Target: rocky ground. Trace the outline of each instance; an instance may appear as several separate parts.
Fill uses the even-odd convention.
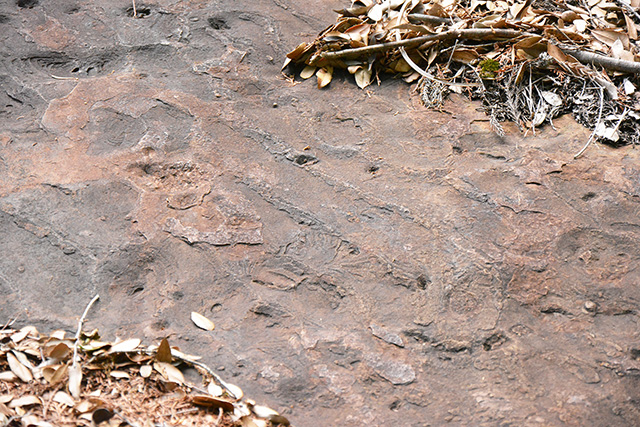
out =
[[[496,136],[478,105],[454,97],[443,112],[426,111],[404,82],[390,78],[362,92],[348,75],[338,75],[327,90],[317,90],[313,81],[290,83],[279,72],[285,53],[333,22],[344,1],[157,0],[137,4],[138,19],[133,19],[130,1],[10,0],[0,3],[0,295],[0,324],[17,316],[16,326],[32,324],[42,330],[73,329],[89,299],[101,294],[87,325],[110,337],[140,337],[148,344],[167,336],[186,352],[197,355],[253,398],[282,412],[297,426],[545,425],[619,426],[640,424],[640,333],[638,329],[640,294],[640,156],[637,149],[592,146],[581,159],[572,160],[590,134],[567,117],[535,136],[524,137],[511,125],[504,140]],[[195,310],[217,322],[213,333],[196,329],[188,317]]]

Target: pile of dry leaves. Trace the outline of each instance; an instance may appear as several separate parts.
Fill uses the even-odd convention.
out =
[[[449,92],[463,93],[474,99],[482,99],[496,132],[503,133],[499,121],[510,120],[518,124],[523,131],[532,130],[566,112],[572,112],[577,120],[595,131],[591,136],[615,145],[640,142],[640,46],[637,42],[640,25],[639,0],[358,0],[345,9],[336,11],[339,15],[337,22],[321,32],[313,42],[301,44],[288,54],[283,68],[290,64],[302,64],[301,78],[306,79],[316,75],[319,89],[329,84],[335,68],[345,69],[354,76],[358,87],[365,88],[384,73],[399,75],[409,83],[416,82],[425,105],[439,108]]]
[[[35,327],[29,326],[16,330],[0,328],[0,427],[13,427],[94,426],[98,427],[131,426],[149,427],[164,426],[193,426],[248,427],[289,426],[288,420],[271,409],[244,398],[241,388],[225,382],[195,356],[185,354],[164,339],[156,346],[142,346],[139,338],[116,342],[101,341],[97,330],[87,333],[82,332],[82,319],[75,337],[68,337],[65,331],[55,331],[48,335],[39,333]],[[192,319],[197,326],[209,330],[213,329],[213,323],[197,313],[192,313]],[[198,373],[203,384],[196,385],[188,383],[183,372],[188,370]]]

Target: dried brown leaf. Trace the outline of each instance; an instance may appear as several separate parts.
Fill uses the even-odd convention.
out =
[[[326,87],[331,81],[332,79],[333,68],[332,66],[328,66],[323,68],[318,69],[317,74],[316,72],[317,80],[317,87],[320,88]]]
[[[24,382],[28,382],[32,380],[33,376],[30,369],[25,366],[22,363],[21,364],[13,353],[7,353],[7,360],[10,368],[13,373]]]
[[[172,365],[168,363],[160,362],[155,362],[153,365],[154,369],[158,372],[163,376],[165,380],[178,384],[183,384],[185,381],[184,377],[182,373],[179,369]]]
[[[65,358],[69,354],[71,350],[69,346],[67,344],[63,343],[58,343],[58,344],[48,349],[47,354],[48,352],[47,356],[54,359],[61,359]]]
[[[155,357],[156,361],[167,363],[171,363],[172,361],[171,349],[167,339],[164,338],[158,347]]]
[[[199,406],[210,407],[214,407],[221,408],[226,411],[232,412],[234,408],[234,405],[232,401],[230,401],[206,395],[195,395],[191,397],[192,403]]]
[[[53,385],[57,384],[61,382],[66,378],[68,371],[68,365],[64,364],[64,365],[59,366],[53,373],[47,381],[52,385]]]

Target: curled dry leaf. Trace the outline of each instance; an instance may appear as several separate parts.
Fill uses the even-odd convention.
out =
[[[303,79],[307,79],[311,77],[315,74],[316,70],[316,66],[306,65],[300,73],[300,77]]]
[[[215,327],[214,323],[210,320],[204,316],[196,312],[192,312],[191,315],[191,319],[195,325],[202,329],[209,331],[212,331]]]
[[[160,362],[155,362],[153,365],[154,369],[158,372],[163,376],[165,380],[178,384],[183,384],[185,381],[184,377],[182,373],[179,369],[172,365],[168,363]]]
[[[57,367],[55,369],[48,379],[45,374],[45,380],[47,380],[52,386],[61,382],[66,378],[68,371],[68,365],[64,364]]]
[[[67,344],[63,343],[58,343],[58,344],[51,348],[47,350],[47,356],[54,359],[62,359],[69,355],[69,354],[71,350],[69,346]]]
[[[318,88],[322,88],[327,86],[330,83],[332,79],[333,67],[329,66],[326,67],[318,69],[317,74],[316,72],[317,80],[317,84]]]
[[[367,68],[362,68],[362,67],[355,71],[355,76],[356,84],[362,89],[363,89],[370,85],[371,81],[372,73],[372,71]]]

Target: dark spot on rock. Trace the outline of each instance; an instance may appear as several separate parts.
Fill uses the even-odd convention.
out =
[[[169,322],[166,320],[159,320],[151,324],[153,329],[158,330],[162,330],[166,329],[169,325]]]
[[[630,351],[631,356],[635,359],[640,359],[640,348],[631,348]]]
[[[128,294],[131,296],[135,295],[143,291],[144,290],[144,286],[140,285],[135,285],[129,290]]]
[[[74,67],[71,71],[72,73],[76,73],[80,71],[79,67]]]
[[[11,19],[7,16],[2,14],[0,14],[0,24],[2,24],[7,22]]]
[[[482,344],[485,351],[489,351],[502,345],[507,339],[502,333],[498,332],[493,334],[484,340],[483,344]]]
[[[316,157],[312,156],[313,155],[302,154],[298,154],[293,158],[293,162],[299,165],[303,165],[316,160]]]
[[[372,173],[373,173],[377,172],[380,168],[380,166],[376,165],[371,165],[367,167],[367,172]]]
[[[16,3],[17,6],[21,8],[32,8],[37,5],[38,5],[39,1],[40,0],[17,0]]]
[[[550,304],[544,306],[540,308],[540,312],[546,314],[555,314],[570,315],[571,313],[567,311],[563,308],[555,304]]]
[[[580,198],[584,201],[588,201],[596,197],[596,193],[593,192],[589,192],[585,194]]]
[[[395,400],[389,405],[389,409],[395,411],[399,410],[402,405],[402,400],[398,399],[396,400]]]
[[[211,17],[207,20],[208,22],[210,27],[217,30],[224,29],[228,29],[230,28],[225,19],[220,17]]]
[[[148,6],[144,5],[137,5],[136,10],[136,14],[135,18],[144,18],[150,15],[151,14],[151,10]],[[132,6],[131,6],[125,9],[125,15],[133,18],[134,10]]]
[[[180,300],[184,297],[184,293],[181,291],[176,291],[171,294],[171,295],[174,300]]]
[[[408,329],[410,330],[405,330],[404,329],[403,334],[409,337],[413,338],[417,341],[422,342],[433,342],[434,340],[432,337],[428,335],[426,331],[419,329]]]
[[[79,12],[80,11],[80,7],[76,5],[74,5],[69,7],[65,10],[66,15],[67,14],[74,14]]]
[[[256,314],[269,317],[280,316],[284,315],[285,311],[276,304],[259,301],[249,310]]]
[[[429,278],[425,275],[424,274],[420,274],[416,279],[417,285],[419,289],[426,289],[427,285],[431,282]]]

